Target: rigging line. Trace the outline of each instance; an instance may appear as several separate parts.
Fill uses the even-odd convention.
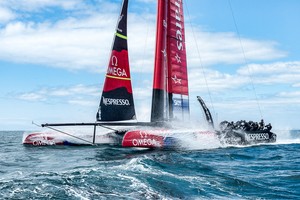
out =
[[[148,17],[145,17],[146,23],[146,34],[144,46],[143,50],[143,54],[142,59],[143,57],[141,64],[141,66],[145,66],[144,65],[146,59],[146,55],[145,57],[146,54],[146,50],[148,45],[149,29],[149,21],[151,21],[146,18]]]
[[[38,127],[43,127],[41,125],[37,124],[33,121],[32,120],[32,124]]]
[[[228,0],[229,5],[232,16],[237,33],[238,34],[239,42],[241,46],[241,48],[243,55],[244,60],[247,67],[250,79],[251,84],[255,95],[256,103],[257,103],[261,118],[263,119],[263,117],[259,101],[258,97],[254,83],[252,75],[251,76],[251,71],[247,60],[246,57],[242,42],[238,28],[234,14],[233,9],[231,3],[231,2],[232,1]]]
[[[115,131],[119,131],[116,129],[114,129],[104,125],[98,124],[96,125],[99,126],[103,128],[105,128],[109,130]]]
[[[142,19],[146,21],[146,34],[143,47],[143,53],[141,61],[141,65],[136,67],[138,69],[142,69],[139,73],[135,73],[134,79],[137,81],[132,81],[132,87],[138,88],[142,85],[144,84],[144,79],[143,75],[137,75],[144,71],[142,70],[145,69],[146,57],[146,52],[150,52],[148,51],[147,51],[149,35],[149,22],[148,17],[146,17]],[[132,92],[132,95],[136,97],[135,92]],[[136,113],[135,112],[136,118],[136,122],[138,118]],[[132,89],[136,91],[138,90]],[[134,97],[133,99],[135,99]],[[129,57],[129,54],[128,55]],[[134,76],[134,73],[133,74]],[[138,84],[135,84],[136,83]]]
[[[52,128],[54,127],[46,126],[46,128],[48,128],[52,130],[56,131],[69,136],[77,139],[88,143],[92,145],[95,145],[98,146],[92,142],[89,141],[73,135],[66,132],[62,131],[58,129]]]
[[[212,108],[214,114],[216,115],[216,114],[213,103],[211,94],[210,90],[208,86],[208,83],[207,78],[206,78],[203,64],[200,52],[198,45],[198,43],[196,39],[194,28],[192,23],[189,11],[187,4],[187,0],[183,1],[185,2],[187,13],[188,13],[189,21],[191,28],[196,47],[199,58],[200,64],[202,71],[206,86],[208,94],[209,94],[210,101]]]

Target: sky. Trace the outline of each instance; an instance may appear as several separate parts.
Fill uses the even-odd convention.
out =
[[[202,97],[211,111],[216,123],[226,120],[230,121],[245,120],[259,121],[262,117],[266,123],[272,123],[274,129],[300,129],[300,28],[299,24],[300,14],[300,1],[296,0],[242,0],[185,0],[184,5],[187,57],[188,61],[190,104],[192,118],[203,121],[203,114],[196,99],[198,95]],[[115,29],[121,6],[121,0],[0,0],[0,130],[34,130],[38,128],[31,123],[93,122],[98,108]],[[149,121],[150,117],[153,74],[156,19],[156,0],[129,0],[128,32],[129,54],[134,97],[138,121]]]

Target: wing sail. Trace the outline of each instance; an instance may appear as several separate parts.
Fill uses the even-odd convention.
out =
[[[183,5],[181,0],[159,0],[158,7],[157,24],[156,43],[155,60],[154,73],[151,120],[151,122],[177,120],[189,120],[189,101],[188,82],[187,63],[186,54],[185,35],[183,11]]]

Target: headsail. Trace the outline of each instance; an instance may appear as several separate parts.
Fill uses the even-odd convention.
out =
[[[187,64],[186,57],[185,35],[183,11],[183,4],[181,0],[159,0],[158,7],[156,43],[154,78],[153,88],[151,121],[162,121],[178,119],[189,119],[189,109],[188,86]]]
[[[109,62],[105,80],[99,108],[97,114],[97,121],[115,121],[130,120],[135,119],[135,111],[133,98],[132,91],[131,79],[130,74],[128,53],[127,36],[127,16],[128,0],[124,0],[123,3],[121,13],[117,24],[116,31],[112,47],[112,50]]]

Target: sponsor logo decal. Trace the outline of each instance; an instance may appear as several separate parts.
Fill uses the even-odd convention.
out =
[[[178,50],[183,50],[183,41],[182,43],[183,37],[182,39],[183,35],[182,33],[183,29],[182,31],[183,26],[181,18],[181,0],[176,0],[175,3],[176,8],[175,12],[176,26],[177,30],[176,31],[177,47]]]
[[[33,141],[32,144],[35,146],[42,146],[51,145],[55,145],[55,142],[50,140],[35,140],[37,141]]]
[[[181,63],[181,58],[176,52],[175,60],[176,58],[177,63]]]
[[[247,135],[250,141],[251,140],[268,140],[269,138],[269,134],[267,133],[257,133],[255,134],[247,134]]]
[[[174,104],[172,105],[181,107],[182,105],[181,104],[181,100],[174,100],[176,99],[173,100]]]
[[[125,69],[119,68],[118,65],[118,58],[114,55],[112,55],[111,60],[111,66],[109,66],[107,71],[107,75],[117,76],[119,77],[123,77],[127,78],[128,77]]]
[[[123,69],[116,67],[108,67],[108,69],[107,74],[120,77],[128,77],[126,72],[125,69]]]
[[[140,138],[134,139],[132,139],[132,145],[135,146],[140,147],[142,146],[147,147],[145,146],[152,147],[157,147],[161,146],[161,144],[158,138],[156,137],[160,137],[158,135],[159,132],[161,134],[166,131],[161,130],[163,131],[151,131],[147,132],[143,131],[139,131]]]
[[[175,84],[181,84],[181,80],[183,80],[178,78],[177,77],[175,74],[174,77],[171,77]]]
[[[107,98],[103,97],[103,104],[106,106],[112,106],[110,105],[117,106],[130,106],[130,103],[128,99],[117,99]]]
[[[116,56],[114,54],[111,58],[111,64],[112,66],[116,66],[117,68],[118,64],[118,60]]]
[[[159,146],[157,141],[154,139],[133,139],[132,142],[133,146],[151,146],[151,147],[155,146]]]

